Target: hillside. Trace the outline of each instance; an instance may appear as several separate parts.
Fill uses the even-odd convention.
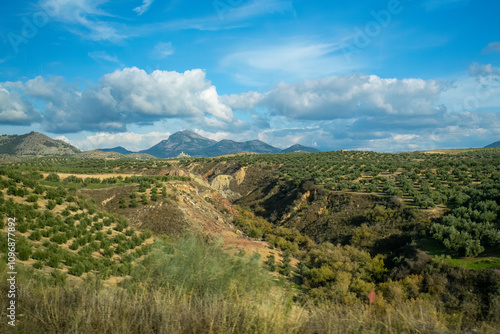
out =
[[[75,155],[75,157],[89,159],[87,158],[98,159],[136,159],[143,160],[158,159],[151,155],[144,153],[130,153],[124,154],[113,151],[91,150],[89,151],[85,151]]]
[[[10,155],[18,157],[29,156],[51,156],[55,155],[59,156],[66,155],[73,155],[80,152],[77,148],[60,140],[55,140],[43,134],[35,132],[31,132],[23,135],[4,135],[0,136],[0,154]]]
[[[104,152],[114,152],[126,155],[126,154],[130,154],[133,153],[133,152],[126,149],[121,146],[117,146],[119,147],[110,148],[98,149],[97,150]]]
[[[171,158],[176,157],[182,153],[192,156],[200,156],[203,150],[215,144],[216,141],[205,138],[193,132],[186,130],[172,134],[167,140],[164,140],[150,148],[140,152],[150,154],[159,158]]]
[[[286,149],[282,150],[281,153],[300,152],[316,153],[320,152],[320,150],[313,148],[304,146],[299,144],[295,144]]]
[[[495,142],[491,144],[484,147],[485,148],[493,148],[500,147],[500,141],[496,141],[498,142]]]

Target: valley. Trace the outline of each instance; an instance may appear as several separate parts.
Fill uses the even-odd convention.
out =
[[[337,152],[233,155],[211,158],[187,158],[164,160],[113,159],[62,157],[40,157],[0,165],[2,239],[7,233],[7,218],[16,216],[21,297],[27,302],[22,311],[33,318],[37,312],[49,312],[39,306],[43,299],[77,292],[79,298],[92,299],[92,291],[110,294],[124,294],[127,302],[142,310],[153,306],[163,320],[171,316],[168,312],[181,312],[190,319],[198,318],[212,307],[223,313],[204,315],[208,321],[225,321],[244,332],[250,328],[225,310],[229,306],[253,319],[258,318],[263,333],[331,331],[338,327],[346,332],[366,331],[444,332],[474,329],[490,334],[497,328],[500,273],[498,216],[499,208],[500,151],[496,149],[477,149],[450,154],[412,153]],[[205,326],[204,320],[190,325],[140,318],[141,326],[186,332],[193,326]],[[123,323],[132,332],[135,327],[121,314],[115,314],[112,327],[108,327],[98,316],[91,320],[112,332]],[[72,326],[87,326],[78,321],[80,312],[89,312],[82,300],[69,308]],[[362,323],[351,310],[344,325],[339,325],[347,306],[364,317]],[[115,298],[113,309],[126,313],[134,312]],[[37,324],[52,332],[63,323]],[[141,304],[136,298],[157,298],[152,305]],[[63,312],[55,299],[50,312]],[[188,296],[198,296],[194,304],[186,305]],[[372,291],[377,297],[374,305],[367,297]],[[28,331],[31,325],[21,320],[18,324]],[[280,319],[271,326],[268,316]],[[404,316],[396,311],[403,308],[408,313]],[[217,332],[231,331],[222,325]],[[165,296],[176,301],[172,304],[164,300]],[[101,304],[108,314],[115,312]],[[254,300],[243,304],[241,298]]]

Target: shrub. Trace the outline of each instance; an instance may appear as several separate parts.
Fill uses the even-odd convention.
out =
[[[80,262],[75,262],[71,267],[68,272],[72,275],[80,277],[85,271],[85,266]]]
[[[42,269],[44,265],[43,262],[39,261],[38,261],[33,264],[33,268],[38,269]]]
[[[51,210],[55,208],[56,204],[57,203],[53,200],[48,200],[47,207],[47,209]]]
[[[60,233],[53,235],[50,240],[56,242],[57,244],[61,244],[66,243],[67,239],[67,237],[65,233]]]
[[[126,201],[126,200],[123,196],[121,199],[120,197],[119,203],[119,207],[123,209],[127,208]]]
[[[269,254],[265,263],[268,267],[269,271],[276,271],[276,267],[275,258],[274,254]]]
[[[52,173],[48,175],[47,176],[45,179],[48,181],[55,182],[60,182],[60,178],[58,174],[54,173]]]
[[[21,239],[19,239],[17,244],[18,258],[22,261],[27,261],[30,257],[32,255],[32,251],[31,246],[27,240],[23,238]]]
[[[37,241],[41,240],[41,232],[37,230],[35,231],[34,231],[30,234],[29,239],[32,240]]]
[[[46,261],[47,265],[53,268],[57,268],[59,265],[61,261],[61,255],[60,255],[56,253],[50,253]]]
[[[36,203],[38,200],[38,196],[34,194],[31,194],[33,195],[29,195],[27,198],[27,201],[32,203]]]

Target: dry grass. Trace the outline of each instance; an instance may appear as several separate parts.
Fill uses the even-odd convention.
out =
[[[367,305],[363,304],[347,305],[336,304],[320,307],[295,306],[287,295],[279,291],[269,295],[265,300],[249,294],[236,299],[229,299],[222,297],[202,297],[184,294],[178,294],[166,289],[150,291],[146,289],[132,293],[119,287],[100,287],[90,284],[75,287],[47,287],[41,290],[29,285],[21,288],[19,297],[22,313],[16,328],[21,333],[158,333],[342,333],[465,333],[460,316],[448,317],[438,311],[433,304],[420,301],[408,301],[395,306],[387,305]],[[476,333],[496,333],[495,328],[485,325],[477,329]],[[7,333],[4,321],[0,326],[3,333]]]

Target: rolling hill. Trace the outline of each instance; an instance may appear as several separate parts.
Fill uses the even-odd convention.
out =
[[[304,146],[299,144],[294,144],[296,145],[291,146],[288,148],[281,151],[281,153],[300,152],[315,153],[320,152],[320,150],[313,148]]]
[[[128,150],[121,146],[117,146],[119,147],[110,148],[98,149],[97,150],[104,152],[114,152],[124,154],[124,155],[134,153],[134,152]]]

